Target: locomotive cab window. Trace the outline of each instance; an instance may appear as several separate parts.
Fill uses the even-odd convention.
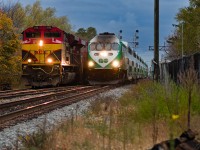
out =
[[[96,43],[91,43],[90,45],[90,49],[91,51],[96,50]]]
[[[103,48],[103,44],[101,43],[91,43],[90,46],[90,50],[93,51],[98,50],[96,51],[101,51]]]
[[[112,43],[112,50],[118,50],[119,48],[119,44],[117,43]]]
[[[41,37],[41,33],[39,32],[26,32],[25,35],[26,33],[26,38],[40,38]]]
[[[119,44],[117,43],[91,43],[90,45],[90,49],[91,51],[95,50],[100,51],[104,50],[108,51],[113,50],[118,50],[119,46]]]
[[[57,38],[61,37],[61,33],[59,32],[45,32],[44,35],[44,37],[48,38],[52,38],[53,37]]]
[[[112,43],[107,43],[103,44],[103,49],[106,50],[111,50],[112,45],[110,44]]]
[[[103,44],[99,43],[97,43],[96,48],[96,50],[101,51],[103,48]]]

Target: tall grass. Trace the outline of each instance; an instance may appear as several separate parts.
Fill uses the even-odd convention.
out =
[[[39,141],[38,146],[34,145],[34,149],[41,149],[45,150],[50,149],[55,150],[59,149],[74,150],[107,150],[118,149],[122,150],[137,149],[147,149],[157,142],[178,136],[181,132],[187,129],[188,99],[188,90],[183,86],[177,85],[172,82],[164,86],[156,82],[145,80],[132,87],[130,91],[125,94],[118,100],[113,99],[112,96],[104,98],[101,97],[91,103],[91,107],[82,118],[78,116],[75,120],[73,116],[59,127],[54,129],[45,139]],[[200,131],[199,127],[195,125],[199,123],[200,106],[199,108],[200,95],[199,88],[193,87],[191,95],[191,116],[194,116],[196,120],[191,120],[191,128],[195,126],[195,129]],[[32,146],[26,145],[30,148]]]

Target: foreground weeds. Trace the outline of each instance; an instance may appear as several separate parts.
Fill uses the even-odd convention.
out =
[[[164,86],[156,82],[148,81],[143,81],[134,86],[118,100],[112,98],[112,97],[100,98],[91,103],[91,108],[81,117],[72,117],[60,126],[55,128],[51,133],[47,133],[41,130],[41,135],[36,134],[23,141],[27,148],[25,149],[46,150],[127,150],[132,149],[134,150],[151,148],[153,144],[171,138],[179,136],[181,132],[187,130],[188,96],[188,90],[182,86],[178,86],[172,83]],[[200,129],[198,125],[200,122],[200,116],[199,118],[200,110],[199,105],[200,101],[199,90],[197,87],[192,89],[191,96],[191,129],[198,131],[200,134]]]

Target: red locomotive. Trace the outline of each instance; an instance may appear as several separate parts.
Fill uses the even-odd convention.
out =
[[[23,37],[22,46],[22,78],[26,80],[26,82],[33,87],[52,86],[56,86],[62,84],[67,84],[83,80],[85,72],[87,65],[87,42],[56,27],[48,26],[34,26],[29,28],[28,28],[22,32]]]

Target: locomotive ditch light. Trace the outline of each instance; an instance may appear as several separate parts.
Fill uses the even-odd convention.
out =
[[[23,65],[23,69],[24,71],[27,67],[27,65]]]
[[[39,46],[43,46],[43,40],[40,40],[39,42]]]
[[[47,61],[48,63],[52,63],[53,61],[53,59],[52,58],[48,58]]]
[[[113,61],[112,66],[116,68],[119,67],[120,64],[118,60],[114,60],[116,61]]]
[[[93,61],[89,61],[88,64],[89,67],[93,67],[94,66],[94,62]]]

